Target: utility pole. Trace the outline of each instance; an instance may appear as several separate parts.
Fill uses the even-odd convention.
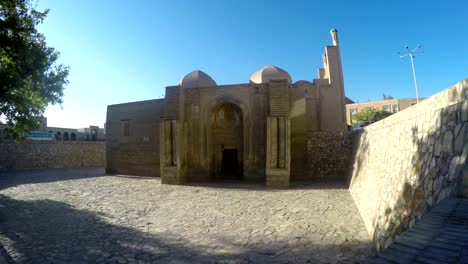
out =
[[[406,54],[402,54],[399,52],[397,53],[401,56],[399,57],[402,58],[409,56],[410,58],[412,69],[414,81],[414,83],[416,94],[417,103],[419,103],[418,89],[415,71],[414,64],[414,62],[415,54],[422,53],[424,52],[419,50],[421,47],[420,43],[416,48],[411,51],[407,44],[405,47],[407,51],[407,53]]]

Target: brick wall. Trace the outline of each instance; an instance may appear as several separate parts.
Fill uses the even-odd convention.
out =
[[[107,173],[149,176],[160,176],[160,164],[159,125],[165,104],[163,99],[149,100],[108,106],[106,124],[107,128],[106,135],[106,153],[107,157],[106,166]],[[128,122],[128,135],[123,134],[123,121]]]
[[[464,80],[452,87],[422,101],[418,104],[371,125],[353,136],[354,152],[350,190],[353,197],[377,250],[387,247],[397,235],[411,227],[414,223],[432,207],[448,197],[465,194],[467,196],[468,170],[466,163],[468,151],[468,80]]]
[[[100,142],[78,141],[73,142],[51,141],[30,141],[17,144],[12,141],[4,141],[0,143],[0,170],[19,169],[50,168],[71,168],[91,166],[104,166],[105,162],[105,142]]]

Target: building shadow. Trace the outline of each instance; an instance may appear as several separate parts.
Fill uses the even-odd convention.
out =
[[[161,179],[161,177],[149,176],[132,175],[116,174],[109,173],[105,175],[107,175],[115,177],[129,179],[136,180],[140,180],[157,179]]]
[[[252,181],[238,180],[234,180],[231,179],[227,180],[218,180],[209,182],[197,183],[193,182],[186,184],[186,186],[199,187],[210,188],[223,189],[246,190],[262,192],[276,192],[280,191],[303,190],[336,189],[340,189],[347,190],[349,186],[348,186],[347,182],[343,181],[335,180],[331,181],[311,180],[292,180],[289,187],[285,188],[275,188],[267,187],[265,180]]]
[[[4,195],[0,195],[0,215],[0,241],[16,263],[124,263],[128,262],[149,263],[342,263],[358,263],[363,261],[370,251],[370,246],[368,242],[353,243],[344,241],[333,245],[307,243],[295,237],[278,239],[253,237],[240,241],[235,231],[219,236],[207,236],[208,241],[203,241],[198,244],[170,231],[155,231],[158,227],[147,223],[147,227],[137,229],[127,226],[124,220],[114,218],[108,214],[76,209],[66,203],[49,200],[26,201],[13,199]]]
[[[53,169],[49,168],[45,169],[12,170],[0,170],[0,190],[3,189],[20,185],[27,184],[43,183],[54,182],[79,179],[100,177],[108,175],[103,167],[83,167],[81,168],[57,168]]]

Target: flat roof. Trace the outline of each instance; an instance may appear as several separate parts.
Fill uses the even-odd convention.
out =
[[[154,99],[138,101],[130,102],[115,104],[108,105],[108,107],[114,107],[126,105],[130,104],[145,103],[154,103],[163,102],[166,100],[163,98],[159,98],[161,99]]]
[[[357,103],[345,104],[348,105],[356,105],[369,104],[382,103],[387,102],[404,101],[416,101],[416,98],[400,98],[396,99],[391,99],[385,100],[373,101]],[[423,100],[427,98],[419,98],[419,100]]]

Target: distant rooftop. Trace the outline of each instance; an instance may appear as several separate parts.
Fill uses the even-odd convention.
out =
[[[382,100],[375,101],[357,102],[348,103],[348,100],[346,103],[347,105],[356,104],[371,104],[383,102],[392,101],[416,101],[416,98],[396,98],[392,99]],[[419,98],[419,100],[423,100],[426,98]],[[351,99],[350,101],[352,101]]]

